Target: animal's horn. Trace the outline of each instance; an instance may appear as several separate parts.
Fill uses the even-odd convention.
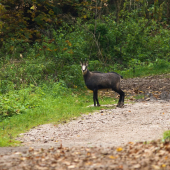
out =
[[[82,64],[82,59],[81,57],[80,64],[81,66]]]

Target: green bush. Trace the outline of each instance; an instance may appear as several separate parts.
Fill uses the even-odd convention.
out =
[[[114,15],[104,17],[102,21],[97,21],[96,28],[96,35],[100,38],[97,38],[98,43],[103,56],[99,55],[99,51],[92,37],[88,39],[91,49],[91,60],[99,60],[105,63],[112,64],[112,65],[116,64],[120,64],[124,67],[128,67],[127,63],[134,59],[142,61],[140,62],[145,62],[148,60],[151,62],[155,61],[156,58],[160,58],[165,59],[169,57],[170,51],[170,43],[168,43],[170,39],[169,35],[170,31],[166,29],[162,28],[160,24],[153,20],[150,20],[138,17],[138,19],[134,19],[133,17],[128,17],[125,19],[120,19],[119,23],[114,22]],[[89,26],[89,30],[94,33],[95,26],[90,23]]]
[[[20,114],[27,113],[28,110],[33,109],[37,107],[42,107],[43,100],[45,100],[47,96],[51,96],[54,98],[61,97],[65,94],[68,94],[69,90],[63,81],[59,81],[58,84],[52,81],[47,84],[43,84],[40,86],[36,86],[32,84],[31,83],[29,87],[18,89],[20,90],[11,90],[9,91],[5,94],[1,94],[0,97],[0,118],[1,120],[5,118]]]

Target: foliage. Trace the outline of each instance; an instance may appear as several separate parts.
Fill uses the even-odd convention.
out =
[[[14,41],[16,40],[20,43],[24,43],[28,42],[32,44],[36,42],[42,42],[41,36],[45,34],[46,36],[51,37],[51,29],[57,29],[64,23],[69,23],[74,22],[74,17],[80,17],[85,19],[88,17],[93,16],[94,10],[96,4],[90,1],[83,0],[83,1],[76,0],[70,1],[72,0],[66,0],[62,1],[56,0],[52,1],[46,0],[28,0],[24,1],[20,0],[4,0],[6,1],[1,1],[0,6],[0,33],[2,38],[0,40],[0,45],[3,46],[5,45],[3,44],[6,40],[10,40]],[[107,0],[102,0],[103,3]]]
[[[163,142],[165,142],[170,141],[170,131],[165,131],[163,135]]]
[[[53,29],[57,30],[61,28],[63,24],[73,25],[78,18],[80,18],[84,21],[87,21],[91,19],[101,19],[103,14],[106,15],[110,12],[118,24],[120,20],[130,16],[137,20],[139,16],[146,19],[152,19],[156,22],[162,23],[165,25],[169,23],[170,7],[166,7],[169,5],[169,1],[165,0],[161,1],[155,0],[157,1],[152,0],[148,2],[147,0],[139,1],[131,0],[133,1],[121,0],[116,1],[110,0],[96,0],[92,1],[82,0],[76,0],[72,1],[68,0],[62,1],[56,0],[52,1],[46,0],[28,0],[24,1],[20,0],[6,0],[0,2],[0,13],[1,11],[0,20],[0,33],[1,37],[0,42],[0,47],[5,46],[4,42],[11,40],[16,41],[24,47],[27,42],[32,44],[36,42],[42,42],[42,35],[47,36],[50,40],[52,37],[52,31]],[[99,26],[96,30],[96,34],[98,32]]]
[[[124,76],[124,78],[128,78],[147,76],[152,75],[156,75],[168,73],[170,72],[170,62],[169,62],[166,60],[161,59],[157,59],[153,62],[146,63],[144,62],[140,62],[137,60],[132,60],[132,61],[129,66],[129,67],[121,71],[117,70],[120,74]]]
[[[0,115],[1,121],[3,117],[10,117],[16,114],[26,113],[28,110],[29,109],[34,108],[39,106],[39,102],[36,101],[38,101],[37,96],[35,98],[35,95],[30,88],[26,88],[28,89],[24,89],[17,91],[11,91],[4,95],[1,95],[0,98]]]
[[[41,81],[53,79],[54,81],[58,81],[64,79],[68,85],[68,86],[73,87],[74,85],[78,85],[82,86],[82,81],[79,81],[78,77],[82,77],[80,68],[79,63],[80,57],[83,59],[88,57],[84,54],[87,45],[86,36],[87,35],[84,30],[82,30],[78,27],[70,27],[65,23],[62,28],[57,31],[53,30],[53,39],[49,39],[44,35],[42,44],[36,43],[32,46],[27,43],[27,50],[21,54],[19,50],[15,50],[11,53],[9,50],[11,45],[15,46],[14,49],[21,48],[18,44],[17,39],[15,42],[9,41],[5,43],[5,47],[4,51],[0,51],[0,55],[4,55],[5,60],[2,60],[1,65],[0,73],[1,79],[4,83],[8,81],[14,84],[14,88],[19,89],[21,84],[29,84],[31,83],[37,86],[37,85],[41,84]],[[73,33],[73,29],[75,30]]]
[[[127,18],[124,20],[120,20],[118,24],[114,21],[114,17],[110,16],[103,17],[103,21],[97,21],[98,23],[96,25],[91,23],[86,25],[86,29],[92,34],[89,34],[89,39],[87,39],[88,46],[86,46],[86,52],[91,54],[90,60],[97,60],[101,61],[105,65],[115,65],[119,64],[123,68],[128,66],[128,62],[131,62],[131,60],[137,60],[140,62],[152,62],[158,58],[165,59],[169,58],[169,42],[170,37],[169,36],[169,30],[165,29],[154,21],[149,20],[142,18],[138,18],[138,20],[134,20],[133,18]]]
[[[69,89],[66,88],[65,84],[61,81],[57,83],[51,82],[48,83],[48,86],[45,84],[42,85],[42,87],[37,87],[32,84],[28,87],[24,88],[19,89],[21,90],[10,90],[8,93],[0,95],[0,118],[1,120],[8,117],[12,117],[12,116],[21,114],[26,113],[30,110],[32,110],[36,108],[41,106],[44,100],[46,100],[46,94],[51,93],[52,96],[56,98],[56,97],[61,96],[67,91],[68,94],[69,90]]]

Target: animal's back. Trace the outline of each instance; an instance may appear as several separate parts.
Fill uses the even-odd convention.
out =
[[[112,88],[113,88],[113,87],[115,84],[115,82],[119,82],[120,80],[120,75],[116,73],[111,72],[107,73],[95,72],[91,72],[87,79],[86,78],[85,83],[87,87],[88,88],[92,90],[95,88],[99,89]]]

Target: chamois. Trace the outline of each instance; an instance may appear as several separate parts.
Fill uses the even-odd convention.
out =
[[[80,62],[80,63],[82,70],[82,72],[86,86],[87,86],[87,88],[93,91],[93,96],[94,106],[96,106],[96,102],[97,102],[97,106],[100,106],[98,99],[98,90],[101,89],[107,89],[111,88],[113,91],[117,92],[120,96],[119,101],[117,105],[117,107],[123,107],[124,103],[124,97],[125,95],[123,91],[121,90],[120,85],[120,79],[123,78],[122,76],[117,73],[113,72],[104,73],[100,72],[91,72],[87,69],[88,65],[88,61],[84,62],[85,63]]]

